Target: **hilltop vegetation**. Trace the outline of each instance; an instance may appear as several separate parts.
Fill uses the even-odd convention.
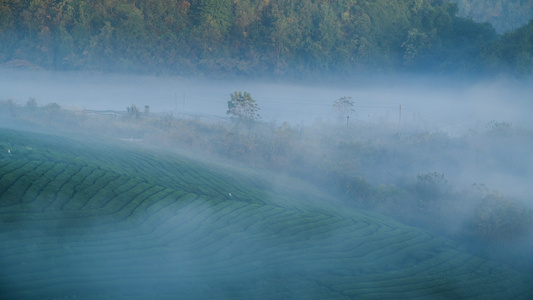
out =
[[[8,66],[68,70],[86,70],[178,74],[207,74],[211,76],[272,76],[298,77],[335,75],[342,76],[370,71],[381,72],[392,70],[473,73],[509,71],[513,73],[528,74],[532,71],[531,39],[525,39],[508,49],[512,53],[493,51],[488,45],[505,43],[490,25],[458,17],[456,3],[442,0],[377,1],[257,0],[232,1],[224,0],[134,1],[29,0],[25,1],[4,1],[0,6],[0,61]],[[506,55],[521,55],[520,69],[506,59]],[[515,42],[515,36],[506,36]]]

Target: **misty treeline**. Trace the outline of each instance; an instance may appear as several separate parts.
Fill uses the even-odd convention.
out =
[[[457,3],[460,16],[469,17],[479,22],[490,22],[498,32],[505,32],[522,26],[533,18],[533,0],[458,0],[451,0]]]
[[[131,0],[16,0],[0,2],[0,62],[7,66],[64,70],[87,70],[175,74],[188,75],[212,74],[239,76],[278,76],[299,77],[332,74],[343,76],[367,71],[382,72],[393,70],[474,73],[503,71],[528,75],[533,69],[532,41],[533,23],[500,36],[491,25],[458,16],[457,4],[444,0],[408,0],[404,1],[370,0],[357,1],[351,0],[332,1],[306,0],[145,0],[141,1]]]
[[[409,224],[429,229],[457,239],[480,242],[496,248],[532,235],[533,211],[530,203],[524,202],[523,198],[498,191],[500,187],[486,185],[483,181],[489,175],[527,177],[529,153],[533,142],[533,131],[507,122],[493,121],[453,137],[442,131],[406,130],[399,135],[397,125],[385,123],[355,123],[320,121],[308,126],[294,125],[287,122],[264,122],[250,117],[246,123],[236,118],[221,120],[203,120],[197,117],[175,117],[171,114],[153,114],[147,105],[142,109],[133,103],[125,112],[100,114],[78,110],[67,110],[54,103],[40,106],[34,97],[21,104],[12,99],[0,101],[0,114],[10,125],[25,128],[76,134],[97,133],[128,142],[162,147],[183,153],[191,153],[243,166],[265,169],[294,176],[310,182],[352,206],[377,211]],[[533,245],[529,244],[519,248],[526,251],[533,250]],[[500,182],[511,187],[514,183],[512,177],[505,182]],[[533,260],[522,266],[527,266],[533,273]],[[338,99],[349,101],[349,96]]]

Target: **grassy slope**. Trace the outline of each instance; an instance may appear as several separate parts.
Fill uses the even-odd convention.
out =
[[[120,142],[100,142],[0,129],[0,298],[128,299],[223,298],[318,298],[323,299],[423,297],[476,298],[532,298],[532,278],[463,252],[453,243],[425,231],[402,225],[390,219],[363,211],[339,207],[334,200],[295,180],[229,166],[207,164],[183,157],[144,149]]]

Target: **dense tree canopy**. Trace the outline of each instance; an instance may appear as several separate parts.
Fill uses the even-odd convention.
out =
[[[464,17],[468,17],[479,22],[488,22],[492,24],[498,32],[504,32],[515,29],[524,25],[531,19],[533,18],[533,0],[452,0],[457,3],[460,15]]]
[[[492,26],[457,17],[457,4],[444,0],[412,0],[398,1],[376,0],[346,0],[334,1],[312,0],[120,0],[0,0],[0,63],[63,70],[91,70],[141,72],[175,74],[222,74],[236,76],[295,76],[325,74],[352,74],[368,70],[379,71],[395,70],[451,72],[482,72],[489,61],[491,70],[497,70],[504,64],[514,70],[516,63],[500,56],[513,55],[501,52],[503,45],[495,46],[499,37]],[[528,46],[515,55],[525,58],[531,57],[531,39]],[[507,39],[516,38],[510,34]]]
[[[511,71],[519,75],[530,74],[533,72],[533,19],[527,25],[505,34],[501,37],[500,41],[491,45],[486,51],[486,55],[491,59],[492,65],[497,68],[500,66],[506,66]]]

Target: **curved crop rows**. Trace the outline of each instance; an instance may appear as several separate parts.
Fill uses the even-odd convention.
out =
[[[384,217],[367,212],[339,207],[334,201],[291,179],[276,180],[271,175],[229,167],[208,165],[172,155],[114,144],[83,143],[77,140],[0,129],[0,299],[172,299],[203,298],[269,299],[292,298],[300,299],[407,298],[485,298],[504,299],[533,297],[533,278],[463,252],[454,243],[425,231],[403,225]]]

